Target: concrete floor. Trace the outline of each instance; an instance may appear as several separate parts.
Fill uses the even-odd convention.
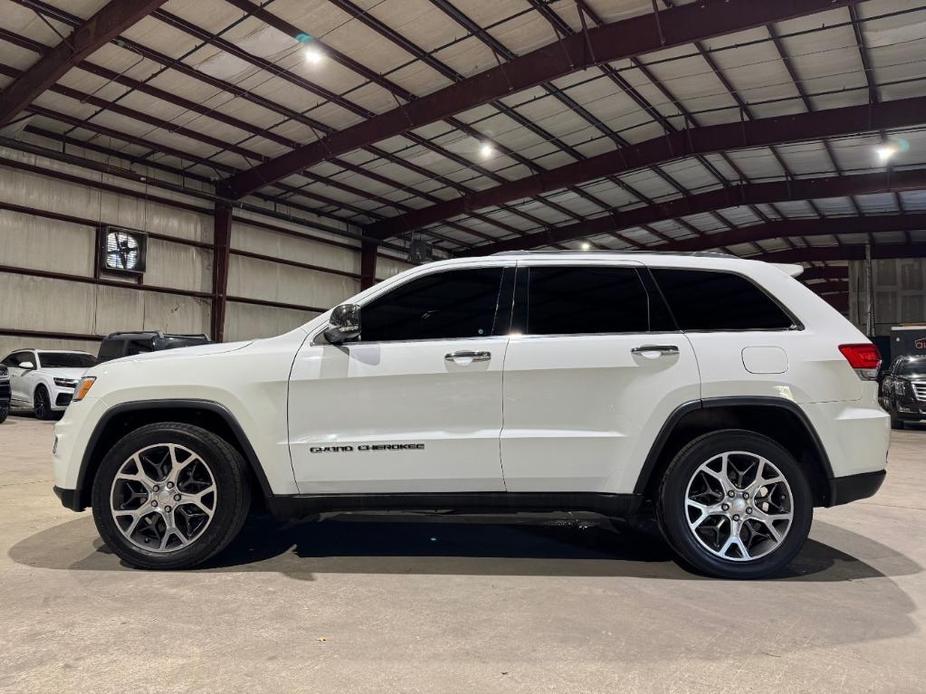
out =
[[[694,577],[677,567],[658,543],[584,523],[524,526],[512,523],[439,522],[409,518],[381,521],[339,519],[286,527],[258,520],[208,568],[189,572],[149,573],[127,569],[101,545],[88,512],[77,516],[61,507],[51,491],[51,424],[13,416],[0,429],[0,691],[182,691],[459,692],[734,691],[789,692],[924,691],[926,580],[926,430],[895,432],[888,481],[875,499],[817,513],[810,540],[786,579],[758,582],[727,582]]]

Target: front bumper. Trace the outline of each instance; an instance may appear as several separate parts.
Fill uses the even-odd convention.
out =
[[[886,470],[874,471],[829,479],[829,494],[827,506],[834,506],[848,503],[873,496],[881,487],[886,476]]]
[[[56,386],[51,389],[50,398],[51,410],[56,411],[62,411],[66,409],[72,400],[74,393],[74,387],[64,387]]]
[[[53,491],[60,500],[64,507],[74,511],[82,511],[85,507],[80,501],[78,497],[77,490],[73,489],[65,489],[54,485]]]

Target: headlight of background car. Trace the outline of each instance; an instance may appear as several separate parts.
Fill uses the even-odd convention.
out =
[[[73,397],[72,402],[80,401],[88,394],[96,380],[96,377],[84,377],[79,381]]]
[[[56,386],[68,388],[67,387],[74,388],[77,384],[77,380],[73,379],[63,378],[53,378],[54,382]]]
[[[896,379],[893,384],[894,388],[895,394],[900,395],[904,394],[906,382],[904,380]]]

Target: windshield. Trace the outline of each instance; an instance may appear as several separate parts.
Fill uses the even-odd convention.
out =
[[[896,372],[898,376],[907,377],[922,375],[926,375],[926,359],[911,359],[898,364]]]
[[[90,368],[96,364],[96,360],[92,355],[80,353],[58,352],[40,352],[39,357],[41,368]]]

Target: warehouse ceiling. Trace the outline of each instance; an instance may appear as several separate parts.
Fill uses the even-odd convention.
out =
[[[448,256],[536,248],[694,250],[720,247],[741,255],[804,261],[821,290],[839,291],[846,260],[864,256],[862,243],[877,245],[876,256],[917,252],[926,242],[926,4],[919,0],[701,0],[297,0],[148,0],[0,0],[0,116],[6,138],[38,137],[72,153],[92,151],[132,165],[150,179],[201,187],[208,182],[224,198],[282,202],[352,226],[375,240],[426,239]],[[87,23],[98,12],[123,23]]]

